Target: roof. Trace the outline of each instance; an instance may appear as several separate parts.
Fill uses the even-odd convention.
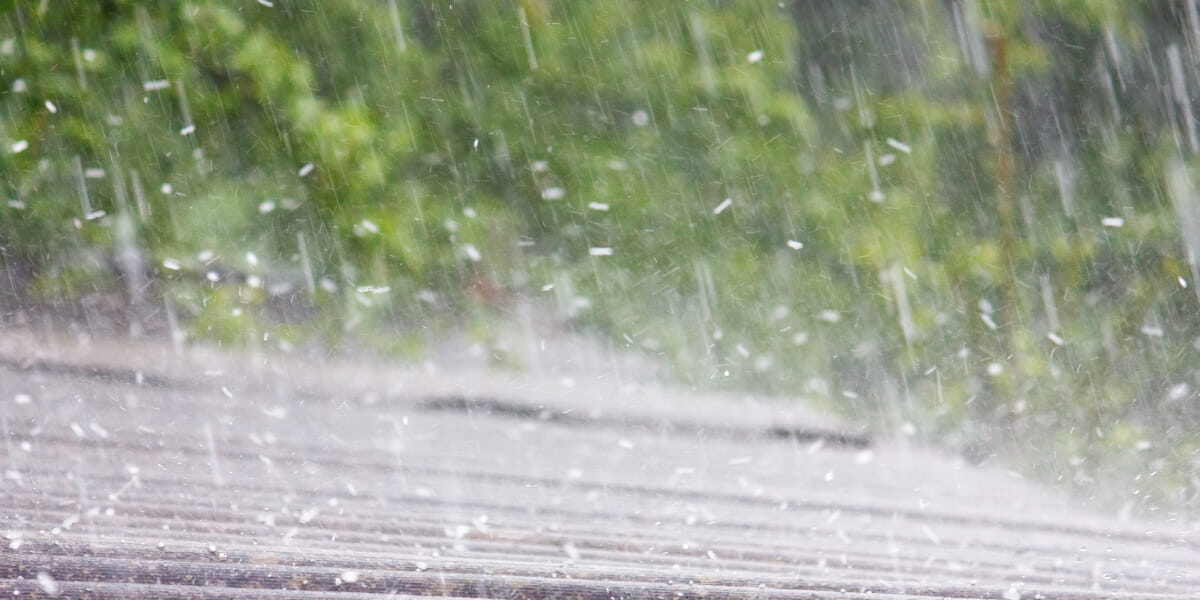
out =
[[[317,363],[277,356],[224,354],[144,345],[56,342],[24,332],[8,332],[0,342],[0,465],[0,535],[0,593],[98,598],[274,598],[443,596],[482,598],[1131,598],[1192,597],[1200,587],[1200,535],[1179,525],[1122,521],[1081,511],[1071,501],[1010,473],[977,466],[895,441],[873,440],[864,432],[775,399],[700,394],[597,377],[564,381],[473,371],[406,369],[363,363]]]

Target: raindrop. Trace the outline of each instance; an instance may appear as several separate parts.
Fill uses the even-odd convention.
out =
[[[406,38],[403,30],[400,12],[395,0],[388,0],[389,14],[394,35],[396,39],[397,48],[401,53],[406,52],[407,47]]]
[[[1147,336],[1152,337],[1164,337],[1164,330],[1160,327],[1155,326],[1151,325],[1145,325],[1140,328],[1140,332]]]
[[[463,245],[463,250],[465,254],[471,261],[476,262],[481,262],[482,256],[479,250],[473,245],[468,243]]]
[[[884,202],[885,196],[882,190],[872,147],[869,142],[864,142],[863,147],[864,147],[865,159],[872,188],[868,195],[869,200],[876,203]]]
[[[42,592],[51,597],[58,597],[61,593],[61,587],[57,581],[46,571],[39,571],[36,576],[36,581]]]
[[[837,310],[827,309],[818,313],[817,318],[828,323],[836,323],[841,321],[841,315]]]
[[[911,154],[912,150],[910,146],[907,144],[892,138],[887,138],[886,141],[887,145],[905,154]]]
[[[532,72],[538,70],[539,65],[533,44],[531,32],[525,9],[523,5],[518,5],[518,17],[521,30],[522,38],[526,52],[526,56],[529,68]]]

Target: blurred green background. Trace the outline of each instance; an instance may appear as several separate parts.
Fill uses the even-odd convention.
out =
[[[916,436],[988,462],[998,452],[1030,474],[1062,482],[1126,512],[1194,510],[1200,503],[1200,406],[1197,401],[1200,319],[1194,258],[1200,250],[1200,205],[1195,187],[1200,17],[1190,1],[1010,0],[667,0],[276,0],[0,1],[0,242],[2,318],[11,325],[49,316],[76,327],[284,348],[370,349],[412,359],[445,332],[467,330],[484,346],[521,301],[536,303],[552,319],[670,363],[684,383],[806,397],[881,431]],[[521,360],[496,347],[492,360],[519,369]]]

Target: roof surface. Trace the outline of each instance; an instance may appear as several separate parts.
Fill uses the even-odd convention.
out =
[[[442,596],[482,598],[1121,598],[1200,597],[1200,535],[1179,525],[1121,522],[1079,511],[1068,500],[1004,471],[973,467],[930,451],[870,439],[865,433],[778,401],[694,394],[604,378],[538,380],[474,371],[405,370],[358,364],[317,364],[277,357],[171,351],[170,347],[56,343],[25,333],[7,332],[0,341],[0,542],[0,595],[106,598],[273,598]]]

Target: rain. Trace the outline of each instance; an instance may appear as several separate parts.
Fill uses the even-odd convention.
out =
[[[201,585],[211,597],[335,597],[342,594],[468,597],[919,597],[1004,598],[1188,597],[1200,588],[1200,56],[1200,0],[661,0],[204,0],[96,3],[35,0],[0,8],[0,596],[185,598]]]

